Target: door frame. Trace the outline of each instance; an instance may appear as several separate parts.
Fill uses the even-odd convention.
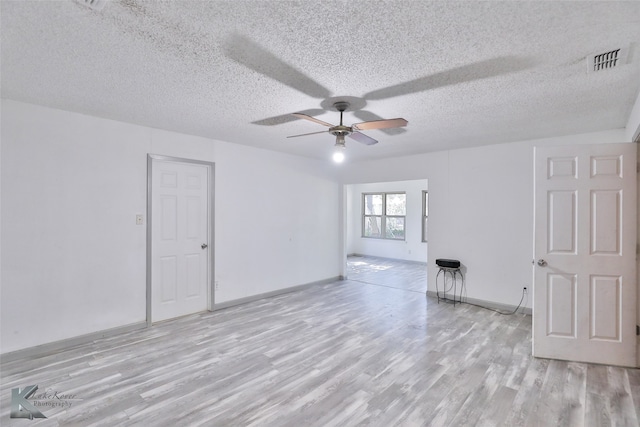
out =
[[[215,163],[206,161],[153,154],[147,153],[147,200],[146,215],[147,219],[146,230],[146,316],[147,327],[152,325],[152,223],[153,219],[152,204],[152,176],[154,161],[159,161],[202,165],[207,167],[208,171],[208,181],[209,191],[208,198],[209,256],[208,262],[209,282],[207,289],[208,297],[207,310],[212,311],[215,304],[215,261],[215,234],[214,230],[215,218]]]

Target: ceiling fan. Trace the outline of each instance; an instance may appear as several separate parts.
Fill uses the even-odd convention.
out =
[[[356,123],[346,127],[343,123],[343,112],[349,107],[349,103],[345,101],[338,101],[333,104],[334,108],[340,112],[340,125],[335,125],[323,121],[303,113],[292,113],[293,116],[320,124],[329,128],[328,130],[303,134],[289,136],[286,138],[305,136],[323,133],[329,133],[337,137],[335,145],[339,150],[334,155],[333,159],[337,162],[344,160],[344,155],[340,150],[345,150],[345,137],[348,136],[357,141],[366,145],[378,144],[378,141],[360,132],[361,130],[382,129],[397,128],[406,126],[408,122],[402,118],[375,120]]]

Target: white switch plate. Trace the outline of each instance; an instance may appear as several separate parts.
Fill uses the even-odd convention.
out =
[[[141,214],[137,214],[136,217],[136,225],[142,225],[143,223],[143,215]]]

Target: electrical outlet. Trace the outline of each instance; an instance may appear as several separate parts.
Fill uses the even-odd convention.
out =
[[[141,214],[136,214],[136,225],[143,225],[143,215]]]

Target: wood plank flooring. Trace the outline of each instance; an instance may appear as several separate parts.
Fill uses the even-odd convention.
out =
[[[341,281],[209,313],[193,315],[33,359],[1,364],[0,419],[1,426],[88,426],[92,425],[135,426],[568,426],[637,426],[640,413],[640,370],[531,358],[531,316],[522,315],[504,316],[465,304],[453,306],[425,297],[423,291],[403,289],[403,274],[388,276],[381,285],[360,281]],[[64,394],[59,406],[40,407],[48,419],[33,421],[9,418],[11,389],[36,384],[41,392]],[[412,278],[420,272],[408,273],[411,268],[425,269],[420,263],[402,266]]]
[[[406,262],[385,258],[365,256],[349,256],[347,262],[347,276],[349,280],[361,282],[373,285],[385,286],[425,293],[427,290],[427,274],[426,263]]]

